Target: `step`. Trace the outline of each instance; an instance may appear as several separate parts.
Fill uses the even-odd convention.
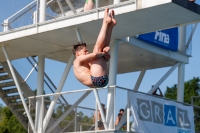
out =
[[[26,111],[25,110],[23,107],[17,108],[19,107],[14,107],[14,111],[20,112],[24,112],[22,114]],[[36,110],[34,108],[30,108],[30,111]]]
[[[20,99],[20,95],[12,95],[14,96],[10,96],[4,97],[9,100],[13,100]]]
[[[5,80],[12,79],[8,76],[10,75],[1,75],[0,78],[0,80]]]
[[[21,113],[18,114],[18,119],[19,117],[22,118],[24,117],[27,118],[27,116],[25,112]],[[35,117],[35,113],[30,113],[30,115],[33,119]]]
[[[0,93],[9,94],[18,92],[17,88],[11,88],[9,89],[1,90]]]
[[[19,105],[23,105],[22,102],[23,101],[19,101],[15,102],[11,102],[8,104],[14,106]],[[25,101],[28,106],[29,101]]]
[[[0,73],[5,73],[6,71],[2,68],[0,68]]]
[[[15,86],[15,85],[14,81],[12,81],[8,82],[0,83],[0,87],[4,88],[3,87]]]

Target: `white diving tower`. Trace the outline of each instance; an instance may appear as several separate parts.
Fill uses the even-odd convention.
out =
[[[114,10],[116,16],[117,24],[114,28],[112,34],[110,48],[111,46],[111,58],[109,64],[109,79],[107,101],[107,115],[102,117],[104,123],[105,131],[101,130],[82,131],[83,132],[123,132],[118,130],[122,122],[116,126],[114,124],[115,95],[114,95],[116,82],[116,75],[118,74],[141,71],[140,75],[136,84],[133,90],[137,91],[144,75],[147,70],[171,66],[171,68],[149,91],[149,95],[178,67],[178,97],[176,101],[183,102],[185,64],[188,64],[190,56],[185,53],[188,42],[186,42],[185,35],[186,30],[185,26],[189,24],[195,24],[191,37],[200,19],[200,6],[187,0],[129,0],[125,1],[115,0],[103,1],[106,3],[113,3],[109,5],[100,7],[102,0],[96,0],[96,8],[86,12],[81,12],[82,8],[78,9],[74,8],[73,0],[65,0],[71,10],[65,13],[65,9],[59,0],[54,1],[36,0],[26,7],[35,7],[34,18],[33,24],[13,29],[9,26],[9,21],[13,16],[4,21],[4,31],[0,33],[0,62],[4,70],[7,71],[14,81],[16,86],[29,121],[29,132],[39,133],[60,132],[68,132],[64,129],[61,129],[58,125],[83,99],[89,95],[91,91],[94,91],[95,96],[100,113],[103,114],[103,110],[101,106],[97,89],[87,89],[82,97],[79,99],[55,122],[52,118],[52,113],[61,94],[73,92],[61,92],[74,59],[72,52],[72,45],[79,41],[86,42],[90,51],[93,47],[100,30],[104,13],[104,9],[108,7]],[[21,85],[22,80],[10,62],[20,58],[26,58],[32,56],[38,56],[37,96],[39,96],[36,101],[30,100],[31,104],[36,108],[34,121],[24,98],[34,96]],[[44,109],[44,100],[43,96],[44,80],[44,59],[46,58],[67,63],[60,82],[50,104],[48,109]],[[179,48],[178,52],[170,51],[151,45],[136,38],[137,35],[163,29],[173,28],[174,27],[179,27]],[[60,16],[51,20],[46,20],[46,6],[52,2],[57,2],[60,10]],[[128,104],[125,114],[130,117]],[[5,99],[5,103],[10,107],[11,105]],[[127,126],[127,132],[131,132],[128,124]],[[126,121],[126,116],[123,114],[123,120]],[[74,132],[82,132],[79,130],[74,130]],[[1,90],[4,87],[0,86]]]

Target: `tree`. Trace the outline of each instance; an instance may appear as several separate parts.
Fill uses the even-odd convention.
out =
[[[185,81],[184,88],[184,103],[185,103],[191,104],[191,97],[194,96],[200,96],[198,92],[199,88],[200,90],[199,85],[200,80],[197,76],[197,78],[194,77],[194,78],[186,82]],[[177,85],[175,85],[170,88],[171,87],[167,87],[167,89],[164,95],[167,98],[175,100],[177,99]],[[194,112],[195,118],[194,116],[195,129],[196,131],[200,131],[200,108],[194,108]],[[195,100],[194,98],[193,104],[197,106],[200,106],[200,98],[196,98]]]
[[[26,129],[25,129],[17,119],[12,113],[9,109],[8,107],[3,107],[1,104],[0,109],[0,133],[27,133]]]
[[[88,125],[84,125],[83,124],[82,131],[86,131],[92,126],[88,126],[91,125],[92,125],[93,119],[93,114],[91,117],[87,117],[89,116],[83,114],[83,112],[79,111],[81,112],[77,112],[77,122],[79,123],[83,123]],[[64,118],[65,119],[61,122],[60,122],[59,126],[62,128],[65,128],[75,117],[75,112],[73,109],[70,114]],[[69,106],[62,107],[64,106],[58,106],[54,111],[54,115],[53,115],[55,119],[58,119],[61,115],[62,117],[62,114],[66,112],[71,106],[67,105]],[[65,131],[70,132],[74,132],[74,123],[75,122],[71,123]],[[77,130],[79,127],[78,125],[80,124],[77,124]]]

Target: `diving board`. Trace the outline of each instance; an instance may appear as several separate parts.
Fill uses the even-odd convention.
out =
[[[86,12],[81,12],[74,15],[59,18],[41,23],[30,25],[16,29],[0,33],[0,46],[4,45],[8,52],[10,59],[13,60],[29,56],[40,55],[45,55],[46,58],[48,58],[63,62],[67,62],[71,54],[72,45],[78,41],[74,28],[78,28],[81,34],[83,41],[86,42],[90,50],[91,50],[95,43],[101,27],[103,17],[104,9],[107,7],[103,7]],[[128,36],[134,36],[139,34],[146,33],[157,30],[180,26],[198,22],[200,21],[200,6],[194,3],[188,2],[188,0],[156,0],[150,4],[149,0],[144,0],[140,5],[133,0],[118,4],[107,6],[111,9],[115,10],[117,23],[118,23],[113,30],[112,39],[121,39]],[[142,49],[138,47],[133,45],[129,46],[129,42],[124,42],[119,50],[119,53],[126,53],[130,57],[134,57],[141,56],[141,54],[135,55],[133,51],[127,49],[132,49],[136,51]],[[156,61],[165,60],[166,64],[161,66],[170,66],[176,63],[178,61],[172,58],[168,55],[164,55],[159,57],[160,60],[154,60]],[[119,61],[123,61],[125,64],[129,65],[130,61],[119,55]],[[0,62],[6,61],[1,47],[0,50]],[[132,71],[138,71],[131,69],[127,71],[123,68],[117,72],[120,73],[128,72]],[[145,50],[140,52],[148,55],[152,55],[152,51]],[[188,58],[189,56],[177,53],[179,56],[183,56],[183,58]],[[159,66],[149,66],[150,70]],[[188,63],[187,59],[183,62]],[[137,64],[134,61],[130,63]],[[160,54],[155,54],[156,57]],[[136,67],[140,70],[142,68]],[[143,63],[148,63],[144,61]]]

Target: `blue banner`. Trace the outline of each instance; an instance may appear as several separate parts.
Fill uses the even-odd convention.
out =
[[[138,39],[142,40],[149,43],[157,46],[168,50],[177,51],[178,49],[178,28],[170,28],[172,29],[162,30],[158,31],[145,34],[142,34],[138,36]]]

